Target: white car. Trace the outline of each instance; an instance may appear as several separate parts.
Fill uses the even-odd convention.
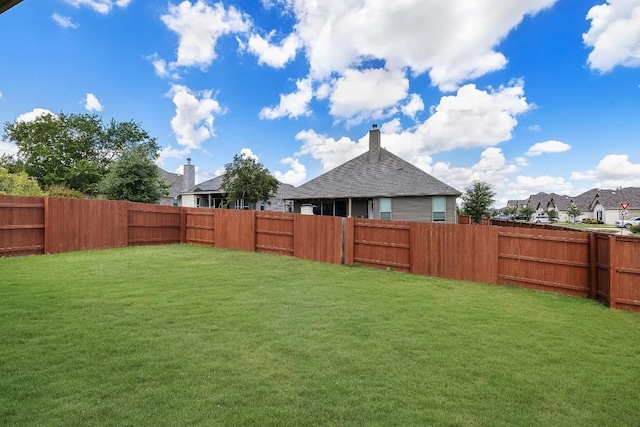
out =
[[[531,221],[533,223],[549,223],[551,222],[549,216],[545,214],[534,214],[531,218],[530,222]]]
[[[632,217],[628,219],[621,220],[617,220],[615,221],[615,225],[620,228],[624,227],[625,228],[631,228],[631,227],[636,225],[640,225],[640,216],[636,217]]]

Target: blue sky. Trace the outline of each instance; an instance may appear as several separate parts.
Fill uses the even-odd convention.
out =
[[[297,186],[367,150],[367,132],[375,122],[382,130],[382,146],[462,192],[475,179],[493,184],[499,206],[541,191],[575,195],[592,188],[640,187],[640,0],[458,0],[410,0],[383,2],[376,0],[262,0],[158,2],[135,0],[25,0],[0,16],[0,119],[2,123],[29,119],[43,112],[96,113],[106,120],[138,121],[162,145],[161,167],[179,173],[188,156],[197,167],[197,182],[213,177],[239,152],[254,156],[282,181]],[[15,145],[0,139],[0,152],[15,153]]]

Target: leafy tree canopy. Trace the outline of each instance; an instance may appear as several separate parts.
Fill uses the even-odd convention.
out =
[[[276,178],[271,175],[268,169],[251,157],[239,155],[235,155],[232,162],[225,165],[221,189],[227,193],[227,198],[228,202],[234,202],[241,199],[245,199],[253,206],[260,201],[268,201],[277,191],[279,184]]]
[[[110,167],[108,172],[98,186],[99,192],[108,199],[117,200],[123,200],[146,203],[158,203],[162,197],[166,195],[168,186],[161,180],[158,168],[154,163],[154,159],[145,147],[137,146],[126,150],[120,156]]]
[[[97,115],[87,114],[67,114],[62,113],[58,115],[48,114],[40,116],[32,121],[18,121],[4,124],[4,140],[14,142],[18,148],[18,153],[14,156],[3,157],[2,162],[11,172],[22,171],[36,178],[41,186],[46,188],[52,185],[61,185],[91,195],[96,193],[98,184],[106,172],[110,164],[126,150],[139,146],[151,156],[156,156],[159,148],[155,140],[135,122],[119,122],[112,120],[106,125]]]
[[[44,194],[41,189],[36,180],[23,172],[11,173],[7,170],[3,168],[0,168],[0,195],[40,196]]]
[[[494,203],[495,192],[490,184],[479,181],[473,181],[472,185],[466,188],[465,192],[462,196],[462,207],[464,212],[471,217],[475,223],[480,223],[481,219],[486,216],[490,206]]]
[[[525,215],[529,218],[532,216],[535,211],[536,210],[532,207],[528,205],[523,207],[522,207],[519,212],[520,214]]]

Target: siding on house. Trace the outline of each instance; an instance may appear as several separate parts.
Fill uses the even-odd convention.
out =
[[[392,211],[391,216],[393,220],[414,221],[433,221],[432,208],[432,197],[428,196],[417,196],[415,197],[397,197],[391,198]],[[456,196],[446,196],[446,218],[445,222],[450,223],[456,223]],[[374,210],[374,219],[380,219],[380,198],[373,198]]]
[[[392,199],[392,219],[397,220],[404,220],[411,221],[416,220],[427,221],[431,221],[431,197],[399,197]]]

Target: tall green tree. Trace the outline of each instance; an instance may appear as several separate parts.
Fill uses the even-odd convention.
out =
[[[1,160],[11,172],[22,171],[37,179],[43,189],[53,185],[62,185],[89,195],[96,194],[98,184],[105,174],[110,164],[118,158],[125,150],[138,146],[150,153],[157,153],[160,148],[152,137],[135,122],[118,122],[114,120],[105,125],[97,115],[87,114],[67,114],[61,113],[57,115],[50,114],[42,115],[31,121],[18,121],[4,124],[4,139],[16,144],[18,152],[15,156],[5,157]]]
[[[108,172],[98,186],[99,193],[111,200],[123,200],[146,203],[158,203],[162,197],[166,195],[168,186],[161,180],[158,167],[154,164],[155,156],[143,146],[138,146],[127,149],[110,166]]]
[[[465,189],[465,192],[462,196],[462,207],[464,212],[471,217],[475,224],[480,223],[481,219],[488,216],[489,208],[495,201],[495,193],[491,184],[479,181],[473,181],[473,183]]]
[[[25,172],[12,173],[5,169],[0,167],[0,195],[10,195],[33,196],[41,196],[44,194],[37,182],[34,178],[29,176]]]
[[[570,202],[570,203],[567,209],[567,215],[572,218],[573,218],[573,222],[575,223],[577,217],[581,215],[582,215],[582,211],[580,209],[574,202]]]
[[[249,202],[252,208],[255,208],[255,204],[260,201],[268,201],[277,191],[279,184],[278,180],[270,174],[268,169],[251,157],[240,155],[235,155],[232,162],[225,165],[225,170],[220,188],[227,193],[227,203],[231,203],[243,199]]]
[[[522,216],[523,215],[527,216],[528,220],[534,214],[535,210],[534,208],[528,205],[523,207],[522,207],[519,212]]]

